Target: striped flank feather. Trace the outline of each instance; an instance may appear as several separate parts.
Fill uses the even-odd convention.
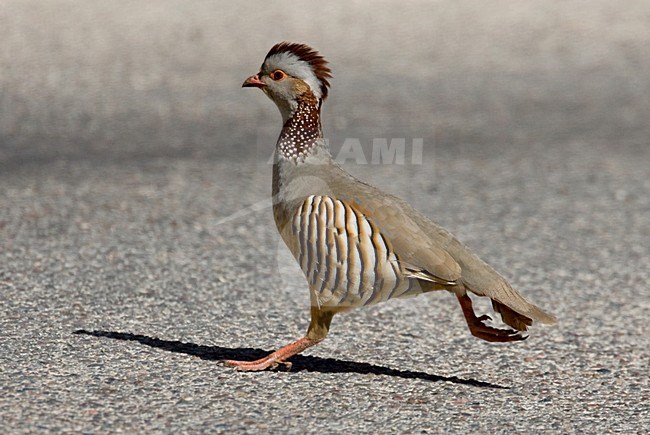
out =
[[[407,277],[403,268],[388,242],[373,223],[357,210],[342,201],[326,196],[317,196],[313,195],[308,197],[298,209],[292,220],[292,233],[298,239],[297,250],[294,254],[309,283],[312,292],[318,306],[354,307],[373,304],[393,298],[413,295],[420,292],[416,280]]]

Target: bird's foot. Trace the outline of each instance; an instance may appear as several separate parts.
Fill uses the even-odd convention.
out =
[[[292,363],[285,360],[320,342],[322,340],[316,340],[304,337],[258,360],[252,361],[222,360],[226,366],[235,368],[241,371],[259,371],[269,369],[273,369],[282,364],[288,371],[292,368]]]
[[[468,326],[472,335],[487,341],[496,342],[522,341],[528,338],[528,336],[523,336],[520,331],[509,329],[499,329],[487,325],[483,322],[493,320],[490,316],[486,315],[476,316],[474,312],[471,299],[466,295],[456,295],[459,301]]]
[[[239,371],[260,371],[268,369],[274,369],[281,365],[285,366],[286,370],[290,370],[292,366],[291,362],[279,360],[272,358],[275,354],[272,354],[264,358],[258,360],[252,361],[224,360],[221,362],[228,367],[232,367]]]
[[[519,341],[527,339],[529,336],[524,336],[518,331],[511,329],[500,329],[489,326],[484,323],[485,320],[491,320],[490,316],[481,316],[476,318],[472,321],[468,321],[468,324],[470,331],[475,337],[483,339],[487,341],[496,342],[502,342]]]

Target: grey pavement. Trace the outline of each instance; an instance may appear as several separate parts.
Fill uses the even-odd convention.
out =
[[[0,3],[0,424],[3,433],[73,432],[94,433],[283,432],[648,433],[650,425],[649,337],[650,268],[650,5],[646,2],[536,2],[495,1],[346,3],[127,1],[104,2],[8,0]],[[271,191],[269,158],[281,122],[276,109],[259,91],[239,88],[244,78],[256,71],[270,45],[284,39],[306,42],[320,49],[333,65],[332,91],[323,111],[324,129],[336,154],[347,138],[359,142],[369,160],[373,138],[405,138],[408,154],[413,139],[423,139],[423,162],[366,166],[349,159],[344,166],[359,178],[400,196],[453,232],[509,278],[522,293],[560,318],[557,326],[532,328],[528,341],[512,344],[485,343],[469,335],[454,296],[442,293],[395,301],[335,317],[329,339],[293,360],[293,370],[241,374],[218,364],[222,358],[255,358],[301,336],[308,323],[308,295],[304,279],[278,237],[266,201]]]

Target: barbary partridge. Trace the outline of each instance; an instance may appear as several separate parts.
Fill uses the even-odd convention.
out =
[[[535,320],[548,325],[556,322],[554,317],[526,300],[498,273],[448,232],[398,198],[383,192],[352,177],[335,162],[322,135],[320,118],[321,106],[328,94],[331,73],[325,58],[305,44],[282,42],[273,46],[266,56],[259,72],[245,80],[243,87],[259,87],[278,107],[283,119],[283,127],[275,148],[272,186],[274,219],[282,238],[299,264],[309,284],[311,305],[311,319],[306,336],[256,361],[225,360],[224,364],[243,370],[262,370],[282,364],[289,366],[288,358],[322,341],[327,335],[333,316],[338,313],[388,300],[439,290],[455,293],[472,335],[487,341],[508,342],[526,339],[522,334]],[[494,309],[511,329],[499,329],[486,325],[487,315],[476,316],[468,293],[490,298]]]

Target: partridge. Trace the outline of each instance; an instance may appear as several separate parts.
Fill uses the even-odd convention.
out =
[[[438,290],[455,293],[472,336],[493,342],[509,342],[527,339],[522,333],[536,321],[546,324],[556,323],[554,317],[526,300],[498,273],[452,235],[403,201],[356,179],[340,167],[332,157],[322,133],[320,117],[322,104],[328,94],[331,72],[325,59],[316,51],[304,44],[281,42],[272,47],[266,56],[259,72],[245,80],[243,87],[259,87],[277,106],[282,116],[283,126],[275,148],[272,186],[274,219],[281,236],[303,271],[309,286],[311,306],[311,320],[305,336],[259,360],[253,361],[225,360],[225,364],[241,370],[262,370],[283,364],[289,366],[288,358],[326,339],[334,314],[396,298],[407,297]],[[498,329],[484,323],[490,316],[475,314],[469,293],[490,298],[494,309],[511,329]]]

